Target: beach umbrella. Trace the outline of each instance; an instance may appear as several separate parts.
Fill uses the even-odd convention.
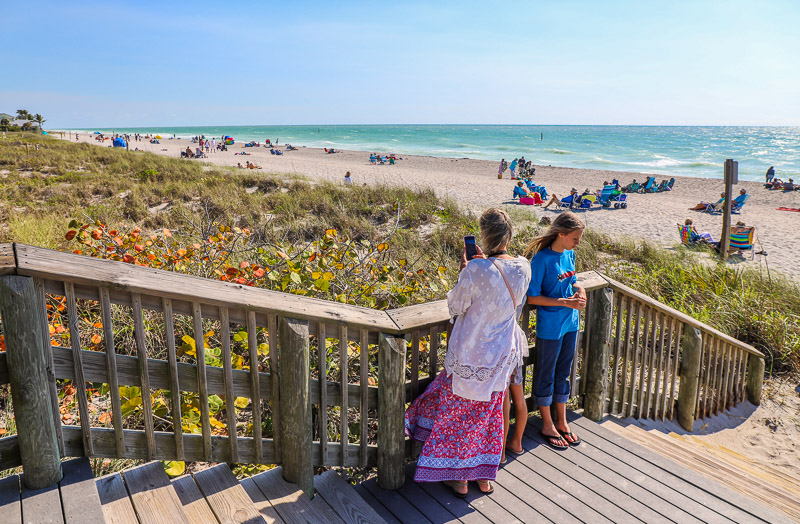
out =
[[[163,138],[159,135],[156,135],[155,138],[156,139],[160,139]]]
[[[96,131],[92,134],[98,135],[102,134],[101,133],[97,131]]]

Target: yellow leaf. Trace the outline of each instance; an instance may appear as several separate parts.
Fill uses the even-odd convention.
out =
[[[314,271],[316,272],[312,272],[312,278],[315,280],[317,280],[321,278],[322,276],[322,272],[318,271]]]
[[[102,337],[99,335],[98,334],[94,334],[91,338],[91,342],[94,344],[98,344],[102,341]]]
[[[163,461],[163,466],[165,471],[168,475],[172,477],[176,477],[184,474],[185,470],[185,462],[181,461]]]
[[[236,397],[234,404],[236,408],[242,409],[246,408],[249,405],[250,401],[248,398],[244,397]]]
[[[215,428],[220,429],[221,429],[225,428],[225,424],[221,422],[217,419],[214,417],[210,417],[210,425]]]
[[[332,280],[334,277],[333,273],[329,272],[325,272],[322,276],[325,280]]]
[[[337,230],[335,229],[327,229],[325,233],[327,235],[325,236],[329,236],[333,237],[337,236]]]
[[[380,243],[377,247],[377,249],[379,252],[383,252],[384,251],[388,248],[388,244],[384,243]]]

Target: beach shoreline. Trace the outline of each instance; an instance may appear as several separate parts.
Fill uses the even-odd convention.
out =
[[[204,159],[185,161],[232,167],[250,162],[263,168],[257,172],[299,174],[311,180],[342,182],[345,172],[351,171],[353,183],[360,184],[402,186],[418,189],[431,188],[438,196],[451,198],[467,209],[477,213],[491,206],[513,205],[539,219],[544,216],[555,217],[559,210],[519,205],[511,198],[515,183],[507,170],[500,181],[497,176],[499,162],[478,159],[405,155],[393,165],[370,165],[368,152],[346,150],[329,155],[321,148],[296,146],[298,150],[288,151],[282,146],[283,155],[273,155],[265,147],[248,147],[236,142],[224,152],[212,152]],[[716,201],[724,188],[721,179],[677,177],[671,192],[628,195],[628,209],[603,209],[598,206],[578,213],[588,226],[610,234],[645,239],[666,247],[676,247],[680,242],[677,225],[691,218],[699,232],[710,232],[716,240],[721,236],[722,216],[688,210],[702,200]],[[778,207],[800,208],[800,192],[769,191],[758,181],[741,181],[734,189],[736,195],[742,187],[751,195],[741,213],[733,216],[733,223],[739,220],[756,227],[756,251],[765,250],[770,256],[756,255],[754,260],[732,257],[730,264],[740,267],[749,267],[776,270],[791,278],[800,277],[800,227],[790,225],[800,223],[800,213],[778,211]],[[545,185],[550,195],[567,196],[571,188],[597,190],[602,182],[617,179],[624,185],[635,179],[644,183],[648,174],[542,165],[536,165],[536,183]],[[188,146],[194,151],[197,146],[187,139],[161,139],[159,144],[151,144],[148,140],[132,141],[128,147],[176,158]],[[79,133],[79,141],[100,146],[110,146],[110,140],[99,142],[90,134]],[[63,139],[75,141],[66,132]],[[668,177],[656,175],[658,182]],[[375,151],[384,154],[389,151]]]

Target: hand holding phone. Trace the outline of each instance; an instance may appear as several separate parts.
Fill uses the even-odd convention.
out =
[[[466,256],[467,261],[471,260],[478,255],[478,250],[475,237],[474,235],[469,235],[464,237],[465,250]]]

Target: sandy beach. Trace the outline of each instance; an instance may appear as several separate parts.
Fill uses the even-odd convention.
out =
[[[186,160],[229,166],[250,162],[262,167],[262,172],[302,174],[310,179],[342,181],[346,171],[350,171],[354,183],[398,185],[414,188],[431,187],[440,196],[453,198],[466,208],[479,212],[490,206],[507,204],[538,217],[547,216],[554,217],[559,212],[552,206],[546,210],[539,207],[518,205],[511,198],[515,181],[510,180],[508,170],[502,180],[497,179],[498,162],[482,160],[402,155],[395,165],[371,165],[368,153],[348,150],[326,155],[324,150],[295,144],[297,151],[284,151],[283,155],[273,155],[264,147],[245,148],[238,142],[224,152],[211,153],[204,160]],[[611,233],[646,239],[668,247],[677,247],[679,243],[677,224],[691,217],[699,232],[710,232],[715,239],[719,239],[722,227],[722,216],[687,210],[702,200],[716,201],[724,189],[722,180],[701,178],[677,177],[672,191],[653,194],[633,194],[628,196],[629,208],[620,210],[595,208],[579,212],[589,227]],[[769,191],[761,183],[745,181],[734,187],[735,195],[744,187],[751,196],[741,212],[732,219],[756,227],[756,249],[767,251],[768,257],[761,255],[731,258],[731,264],[779,271],[793,278],[800,276],[800,212],[778,211],[778,207],[800,208],[800,192]],[[648,174],[557,167],[536,165],[536,182],[546,186],[548,192],[564,198],[573,186],[580,191],[599,188],[603,181],[617,178],[624,186],[634,178],[643,183]],[[198,146],[187,139],[162,139],[158,145],[145,140],[131,142],[128,147],[173,157],[180,157],[180,151]],[[89,133],[79,133],[80,142],[109,146],[110,140],[99,142]],[[666,177],[655,175],[659,182]]]

